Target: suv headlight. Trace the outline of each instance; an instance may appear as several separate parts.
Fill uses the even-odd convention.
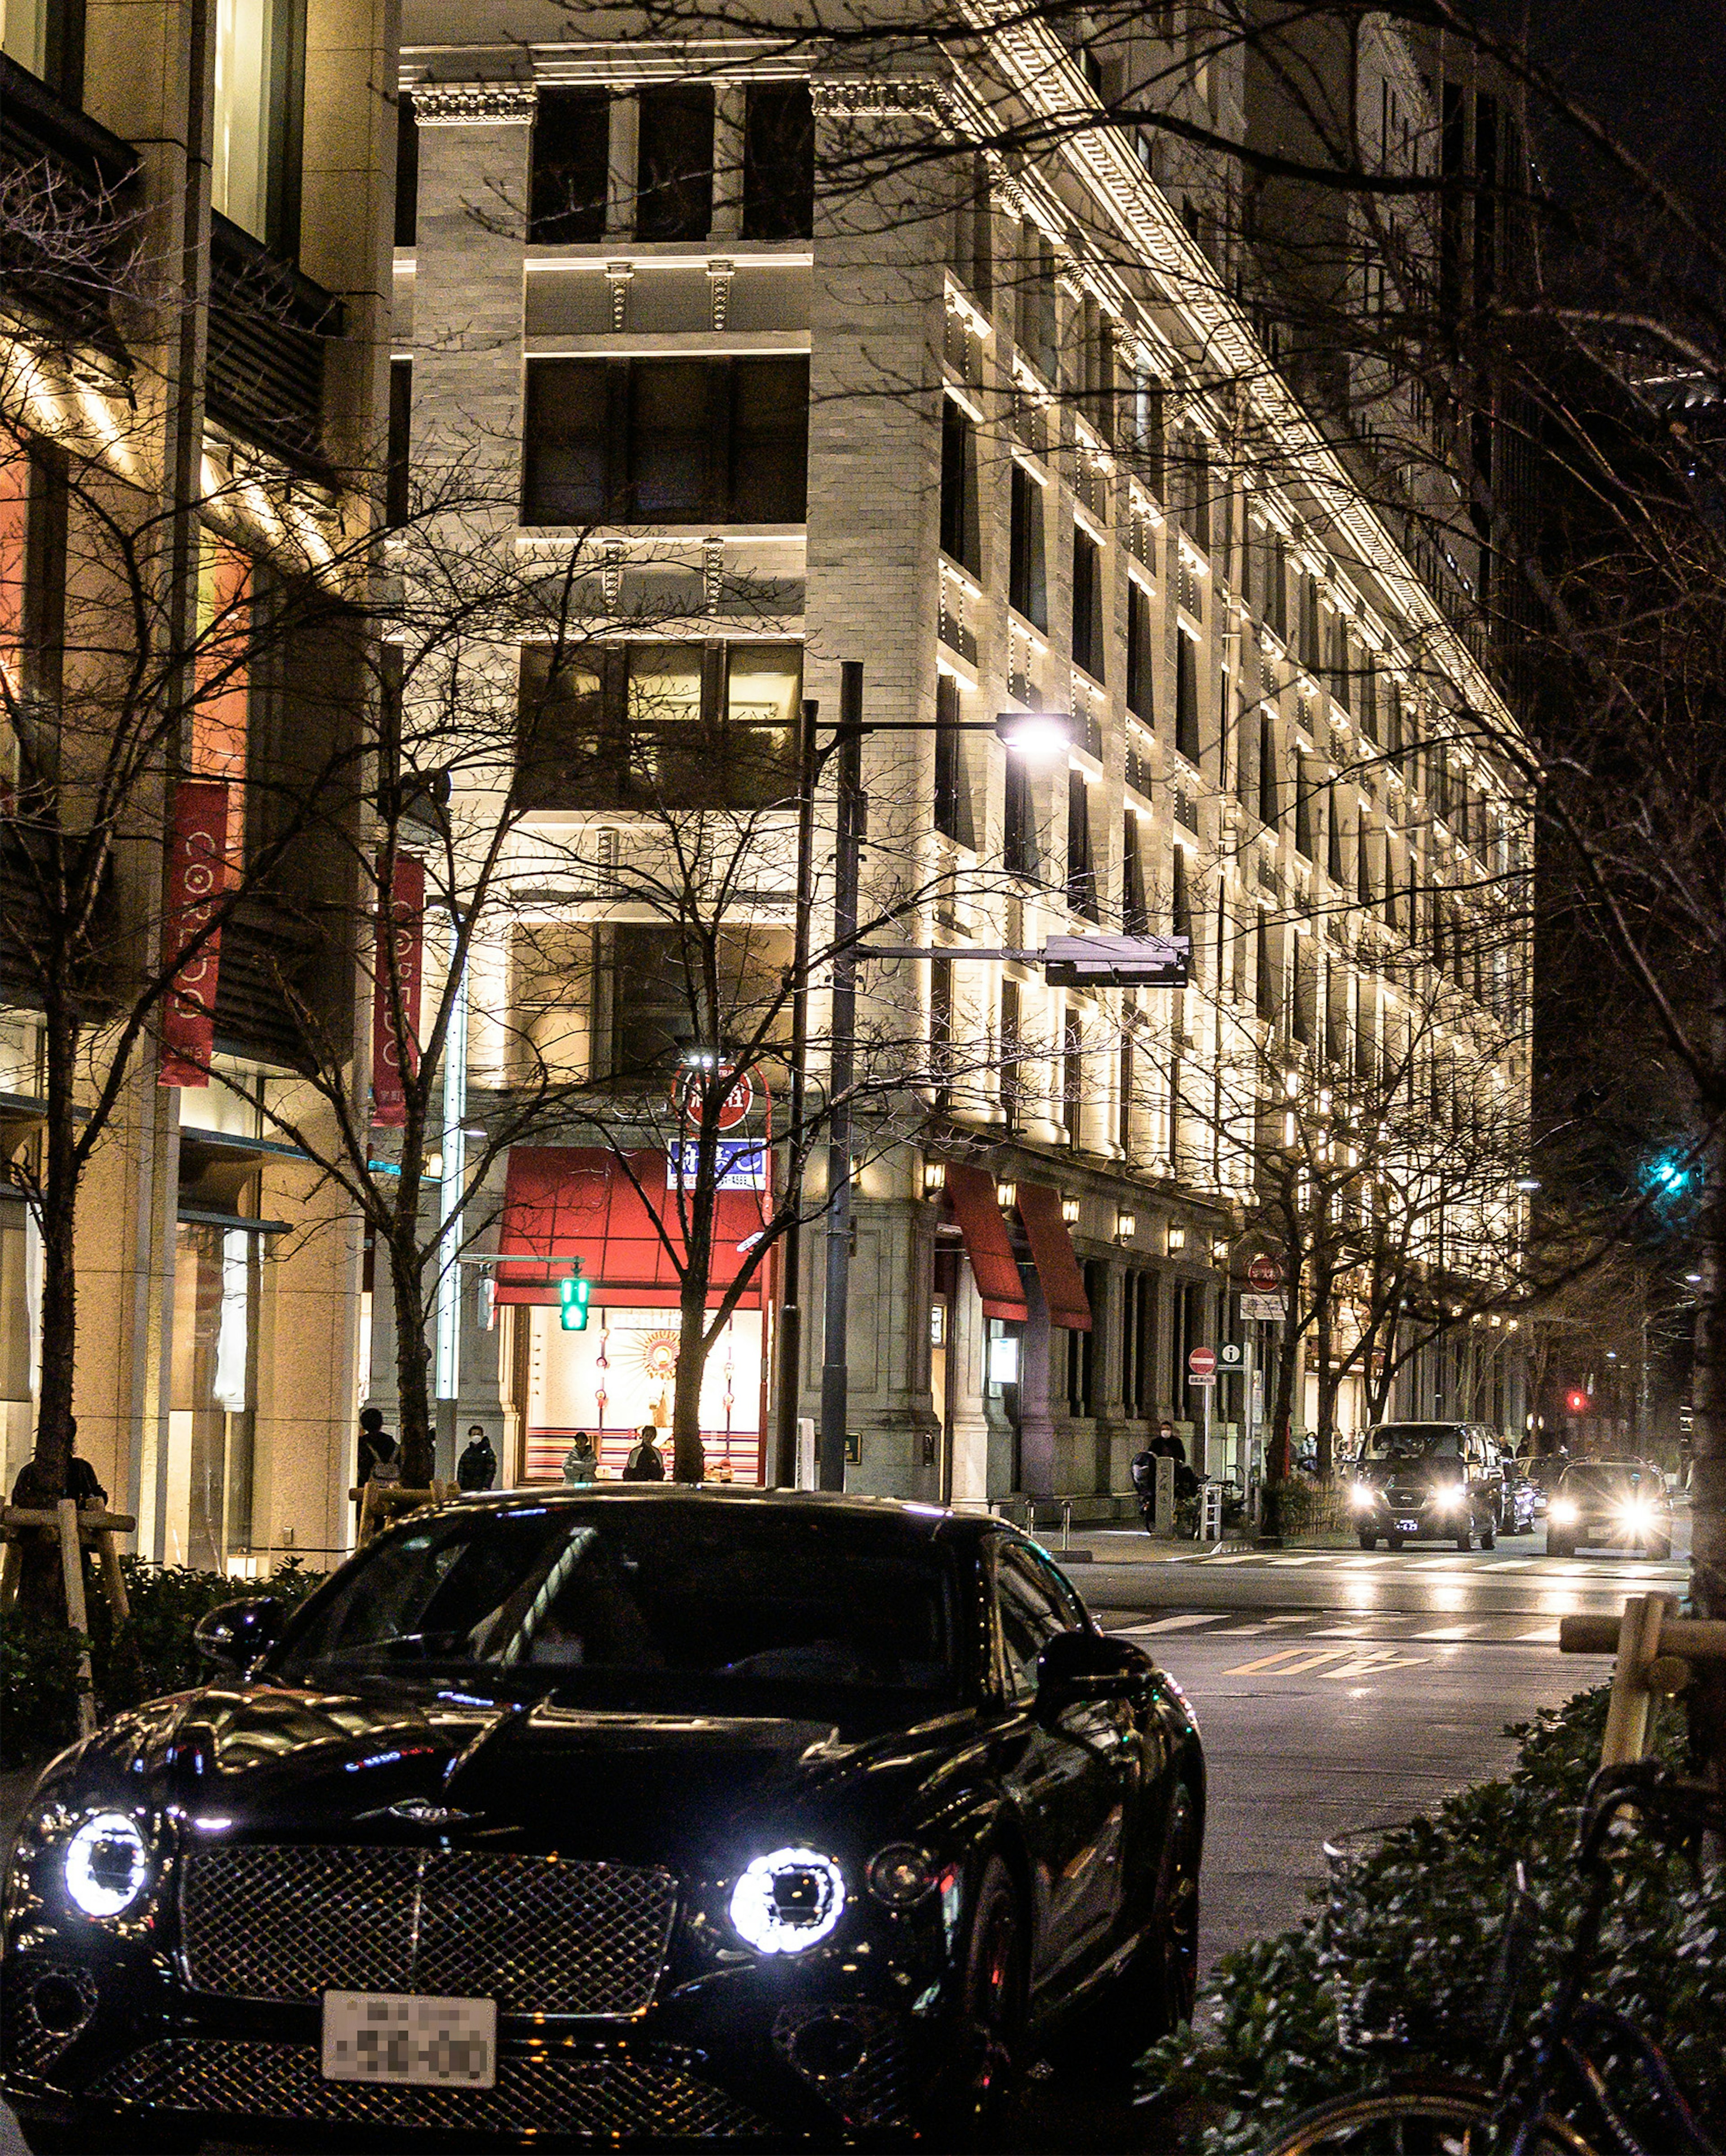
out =
[[[101,1813],[87,1819],[72,1835],[64,1856],[64,1876],[67,1892],[74,1907],[91,1918],[106,1918],[122,1915],[141,1899],[151,1882],[150,1851],[135,1820],[118,1813]]]
[[[1562,1526],[1575,1522],[1579,1517],[1579,1507],[1574,1500],[1564,1497],[1555,1497],[1549,1502],[1548,1511],[1549,1522]]]
[[[1372,1508],[1376,1500],[1377,1493],[1375,1486],[1364,1481],[1357,1481],[1349,1487],[1348,1502],[1353,1507],[1362,1510]]]
[[[731,1923],[747,1944],[763,1954],[799,1953],[825,1940],[836,1928],[847,1899],[844,1872],[835,1859],[806,1848],[789,1846],[753,1859],[737,1881],[728,1905]]]
[[[1442,1512],[1451,1512],[1459,1509],[1463,1502],[1464,1493],[1459,1486],[1452,1484],[1438,1486],[1433,1492],[1432,1502],[1436,1509]]]

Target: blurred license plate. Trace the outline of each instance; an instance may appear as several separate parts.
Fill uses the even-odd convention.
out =
[[[1397,1532],[1411,1535],[1419,1533],[1420,1521],[1411,1518],[1400,1518],[1396,1523]]]
[[[491,1999],[331,1991],[323,1994],[321,2071],[325,2078],[347,2082],[437,2084],[489,2088],[495,2086],[496,2069],[496,2004]]]

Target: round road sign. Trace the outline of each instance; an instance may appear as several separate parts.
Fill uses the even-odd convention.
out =
[[[1274,1260],[1260,1255],[1252,1260],[1247,1269],[1247,1279],[1252,1288],[1261,1292],[1272,1291],[1282,1285],[1282,1269]]]
[[[721,1070],[717,1075],[721,1081],[729,1079],[730,1083],[721,1101],[715,1120],[717,1128],[722,1132],[731,1131],[744,1121],[753,1105],[754,1090],[749,1069]],[[686,1123],[697,1123],[701,1117],[702,1090],[709,1080],[705,1070],[691,1069],[680,1073],[673,1090],[678,1106]]]
[[[1188,1359],[1189,1371],[1195,1377],[1207,1377],[1213,1374],[1216,1367],[1216,1356],[1214,1350],[1206,1347],[1196,1347],[1190,1351]]]

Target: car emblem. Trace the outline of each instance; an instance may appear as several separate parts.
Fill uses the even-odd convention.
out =
[[[384,1808],[383,1815],[409,1824],[428,1827],[443,1827],[475,1820],[481,1815],[466,1810],[438,1804],[415,1797]]]

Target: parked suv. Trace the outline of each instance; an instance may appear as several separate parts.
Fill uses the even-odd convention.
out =
[[[1588,1548],[1634,1548],[1650,1558],[1662,1559],[1671,1557],[1672,1507],[1660,1468],[1641,1460],[1574,1462],[1568,1467],[1550,1497],[1548,1512],[1547,1555],[1567,1558]]]
[[[1503,1475],[1496,1439],[1482,1425],[1454,1422],[1410,1422],[1382,1424],[1369,1431],[1348,1496],[1363,1549],[1372,1549],[1381,1537],[1393,1551],[1408,1539],[1455,1539],[1458,1549],[1469,1550],[1477,1532],[1483,1549],[1494,1547],[1502,1515]]]

